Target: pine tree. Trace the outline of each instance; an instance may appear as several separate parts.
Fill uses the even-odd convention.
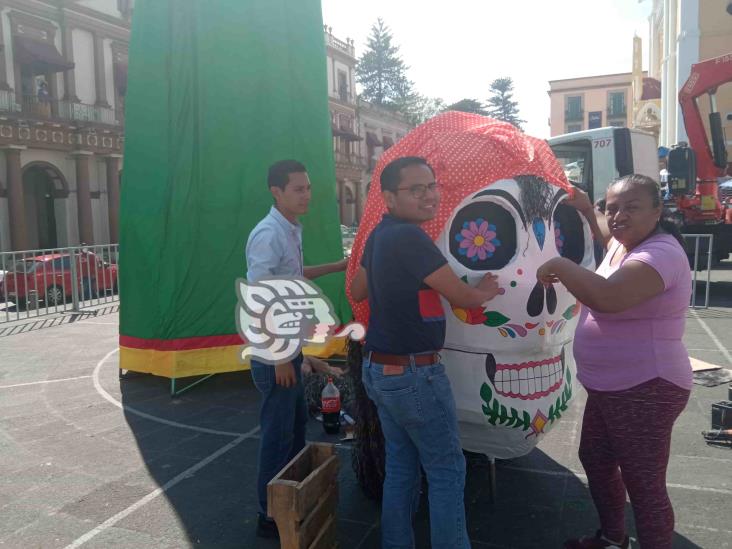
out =
[[[399,47],[392,44],[393,36],[388,27],[380,17],[371,29],[371,34],[367,41],[367,48],[359,60],[356,69],[357,82],[362,86],[361,97],[374,104],[395,109],[409,108],[415,100],[412,83],[406,76],[407,67],[399,55]]]
[[[490,89],[491,95],[487,101],[489,116],[512,124],[521,130],[524,122],[519,116],[518,102],[513,101],[513,83],[511,77],[505,77],[494,80],[491,84]]]
[[[448,106],[445,110],[451,110],[464,112],[477,114],[482,115],[487,115],[488,113],[484,105],[480,101],[473,99],[465,98],[453,104]]]

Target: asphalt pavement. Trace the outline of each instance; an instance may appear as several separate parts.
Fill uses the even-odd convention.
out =
[[[110,307],[98,314],[67,315],[29,325],[0,325],[0,547],[16,549],[80,547],[149,548],[212,547],[271,548],[278,544],[255,537],[257,422],[258,396],[247,371],[217,375],[178,398],[169,398],[169,380],[152,376],[133,376],[121,382],[118,376],[118,314]],[[487,465],[477,460],[469,468],[465,495],[470,537],[474,548],[558,548],[566,537],[595,531],[596,518],[577,451],[584,393],[580,392],[562,422],[528,457],[498,462],[496,502],[491,502]],[[727,385],[708,388],[695,385],[691,400],[675,428],[667,483],[676,513],[675,548],[732,548],[732,450],[706,445],[699,432],[710,427],[710,404],[727,398]],[[693,357],[732,369],[732,265],[728,262],[712,273],[712,308],[690,310],[685,341]],[[340,548],[379,548],[379,505],[363,496],[352,473],[350,445],[324,435],[320,424],[312,419],[308,438],[337,442],[341,458],[338,527]],[[424,496],[416,521],[417,547],[429,547],[428,515]],[[633,533],[632,514],[628,505],[628,528]]]

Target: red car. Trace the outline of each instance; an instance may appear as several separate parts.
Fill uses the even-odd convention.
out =
[[[57,306],[72,302],[71,265],[70,253],[53,254],[24,258],[11,265],[0,286],[0,296],[19,305],[27,305],[29,295],[35,294],[38,301],[44,300],[47,306]],[[90,299],[95,296],[117,291],[117,265],[105,263],[99,256],[91,252],[82,252],[76,255],[76,281],[80,300]]]

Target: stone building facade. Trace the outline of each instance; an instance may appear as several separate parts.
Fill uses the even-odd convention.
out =
[[[124,137],[124,100],[127,82],[127,56],[133,4],[131,0],[0,0],[0,251],[63,247],[82,243],[93,244],[117,242],[121,163]]]
[[[333,36],[331,27],[325,27],[325,36],[327,55],[329,102],[333,135],[335,167],[341,224],[348,226],[357,225],[361,217],[373,169],[380,154],[402,138],[413,127],[406,119],[397,113],[371,104],[357,97],[355,90],[355,69],[357,61],[354,43],[349,39],[343,41]]]

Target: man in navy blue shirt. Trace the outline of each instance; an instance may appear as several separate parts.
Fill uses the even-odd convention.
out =
[[[453,305],[468,308],[477,307],[499,294],[495,275],[487,274],[475,288],[461,281],[449,267],[446,259],[420,225],[436,216],[439,203],[439,187],[431,167],[421,157],[402,157],[384,167],[380,180],[382,193],[389,211],[367,239],[360,268],[350,287],[353,300],[360,301],[369,298],[370,316],[364,351],[363,382],[370,399],[376,404],[385,439],[386,463],[382,508],[382,547],[387,548],[414,547],[412,518],[419,502],[420,464],[425,470],[429,487],[431,542],[433,549],[462,549],[470,547],[466,526],[464,504],[465,462],[459,438],[455,404],[448,379],[438,353],[444,347],[445,321],[440,295]]]

